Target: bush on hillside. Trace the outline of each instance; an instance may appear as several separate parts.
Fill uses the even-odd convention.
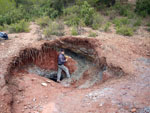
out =
[[[114,23],[116,27],[121,27],[122,25],[126,25],[130,24],[129,18],[128,20],[126,17],[122,17],[124,18],[115,18],[113,21],[113,25]]]
[[[8,28],[10,33],[14,33],[25,32],[29,32],[29,23],[24,20],[19,21],[21,22],[15,24],[11,24]]]
[[[141,18],[139,18],[137,17],[134,21],[134,22],[133,26],[137,27],[135,26],[141,26],[142,22]]]
[[[80,24],[88,26],[92,26],[93,23],[96,23],[94,24],[98,23],[97,20],[94,19],[97,19],[96,16],[94,16],[96,12],[93,7],[90,6],[87,1],[84,1],[82,5],[81,3],[81,6],[77,5],[75,5],[71,7],[66,8],[64,11],[65,20],[67,25],[74,26],[80,26]]]
[[[71,31],[71,35],[72,35],[76,36],[80,34],[78,28],[74,26],[75,27],[72,27]]]
[[[107,32],[110,30],[109,27],[110,29],[111,23],[109,22],[107,22],[104,27],[104,31]]]
[[[95,31],[96,30],[101,27],[104,20],[104,19],[100,14],[96,13],[95,13],[93,17],[93,20],[92,27]]]
[[[47,26],[52,23],[52,20],[47,16],[39,18],[36,20],[36,22],[39,26],[40,25],[41,28],[43,28]]]
[[[2,26],[0,26],[0,31],[3,31],[4,29],[4,27]]]
[[[12,10],[2,15],[0,15],[0,25],[7,24],[16,23],[22,19],[24,18],[24,16],[23,12],[19,9],[12,9]]]
[[[140,15],[144,17],[148,15],[149,14],[150,16],[150,0],[137,0],[136,3],[136,7],[135,11]]]
[[[124,25],[116,29],[117,34],[120,34],[126,36],[132,36],[134,32],[134,29]]]
[[[118,2],[111,8],[114,9],[119,15],[127,17],[130,19],[134,18],[136,15],[134,11],[134,9],[132,5],[127,3],[128,4],[122,4],[119,2]]]
[[[57,22],[55,21],[53,22],[47,26],[44,30],[44,32],[43,32],[46,37],[50,37],[51,35],[62,36],[64,35],[64,24],[61,22]]]
[[[89,34],[89,37],[96,37],[98,35],[96,33],[91,31]]]
[[[80,15],[83,20],[85,24],[85,25],[89,26],[92,25],[93,21],[93,16],[95,12],[94,13],[94,8],[93,8],[88,4],[89,3],[85,1],[83,5],[81,6]]]

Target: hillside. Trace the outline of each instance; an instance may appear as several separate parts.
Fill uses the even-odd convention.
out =
[[[74,0],[11,0],[0,1],[0,6],[3,5],[0,9],[0,30],[8,33],[9,40],[0,39],[0,105],[0,113],[150,113],[150,35],[149,0],[144,0],[145,5],[139,0],[129,0],[128,2],[125,0],[108,0],[107,2],[102,0],[86,0],[82,1]],[[67,62],[63,65],[68,68],[72,78],[66,78],[66,74],[62,71],[62,77],[60,83],[57,82],[58,58],[61,49],[65,50],[65,55],[69,56]],[[143,11],[141,7],[145,7]]]

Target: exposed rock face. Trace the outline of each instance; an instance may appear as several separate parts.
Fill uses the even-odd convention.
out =
[[[113,77],[112,73],[111,75],[110,72],[106,71],[105,72],[104,70],[102,77],[102,81],[104,82]]]
[[[60,53],[56,52],[58,51],[52,50],[47,51],[49,52],[41,53],[42,54],[42,58],[37,58],[34,63],[35,65],[41,68],[46,70],[50,70],[57,71],[58,67],[57,63],[58,61],[58,54]],[[76,65],[76,61],[71,58],[68,58],[68,60],[65,64],[65,66],[67,66],[69,70],[70,73],[72,73],[77,69]]]

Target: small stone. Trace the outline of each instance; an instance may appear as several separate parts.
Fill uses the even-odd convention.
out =
[[[100,103],[99,106],[102,107],[104,103]]]
[[[49,80],[45,81],[48,83],[51,83],[51,81]]]
[[[36,98],[33,98],[34,103],[36,100]]]
[[[45,83],[41,83],[41,85],[47,87],[47,84]]]
[[[132,108],[131,111],[132,113],[136,112],[136,108]]]
[[[17,104],[21,103],[19,102],[21,101],[17,101]]]
[[[32,78],[31,81],[37,80],[36,79],[36,78]]]
[[[24,109],[27,109],[29,107],[25,106]]]

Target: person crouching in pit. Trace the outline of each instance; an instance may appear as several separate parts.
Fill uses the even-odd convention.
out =
[[[65,53],[63,49],[61,49],[61,51],[58,57],[58,66],[57,79],[58,84],[60,82],[61,74],[62,70],[65,71],[65,72],[67,76],[67,78],[70,78],[70,74],[68,68],[65,66],[64,65],[65,61],[66,63],[68,59],[67,58],[66,56],[65,58]]]

